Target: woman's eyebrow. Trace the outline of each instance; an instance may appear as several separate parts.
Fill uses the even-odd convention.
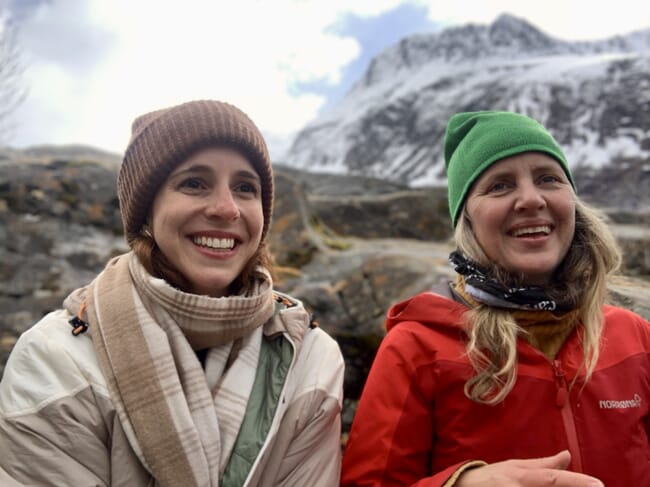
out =
[[[501,179],[513,176],[512,175],[512,171],[506,170],[499,170],[488,174],[484,174],[479,178],[478,182],[479,184],[492,181],[496,179]]]
[[[544,164],[534,165],[531,169],[534,171],[544,171],[555,170],[562,171],[562,169],[558,164],[552,163],[550,164]]]
[[[172,177],[177,177],[175,176],[191,173],[206,173],[211,171],[211,168],[209,166],[201,164],[194,164],[178,171],[172,173]]]
[[[236,173],[236,176],[254,180],[257,181],[261,181],[261,179],[257,173],[253,171],[247,170],[241,170]]]

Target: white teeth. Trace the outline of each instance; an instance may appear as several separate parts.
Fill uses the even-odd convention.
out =
[[[235,240],[232,238],[215,238],[203,236],[193,236],[193,242],[198,245],[215,249],[232,249],[235,244]]]
[[[551,230],[550,226],[545,225],[543,226],[538,226],[525,228],[521,228],[513,230],[512,234],[516,237],[529,234],[533,234],[540,233],[549,234]]]

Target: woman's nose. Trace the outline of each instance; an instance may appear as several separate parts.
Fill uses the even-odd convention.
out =
[[[517,197],[515,203],[515,210],[538,209],[546,206],[546,201],[538,187],[531,181],[519,184],[517,191]]]
[[[220,218],[226,220],[234,220],[240,217],[240,210],[230,190],[221,189],[213,192],[206,206],[206,215],[211,218]]]

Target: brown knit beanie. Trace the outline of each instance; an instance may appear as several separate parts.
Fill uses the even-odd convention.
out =
[[[235,106],[223,102],[208,100],[198,100],[147,113],[136,118],[132,125],[132,134],[118,176],[117,189],[126,240],[130,245],[140,232],[148,216],[154,198],[160,186],[175,168],[198,150],[213,146],[226,146],[240,151],[250,162],[260,177],[262,192],[261,196],[264,219],[262,242],[271,224],[273,197],[273,174],[267,147],[262,135],[250,118]]]

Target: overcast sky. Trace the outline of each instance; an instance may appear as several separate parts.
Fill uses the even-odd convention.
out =
[[[432,32],[467,22],[489,24],[502,12],[522,17],[549,35],[566,40],[601,39],[650,27],[650,7],[637,0],[596,1],[590,0],[550,0],[529,2],[520,0],[397,1],[393,0],[2,0],[7,4],[19,28],[19,43],[25,68],[23,80],[28,89],[27,98],[14,116],[15,127],[7,143],[18,148],[41,144],[83,144],[121,154],[129,140],[131,120],[140,113],[193,99],[210,98],[231,102],[246,111],[264,132],[275,160],[280,158],[295,132],[342,97],[351,84],[362,75],[372,57],[404,36],[419,32]]]

